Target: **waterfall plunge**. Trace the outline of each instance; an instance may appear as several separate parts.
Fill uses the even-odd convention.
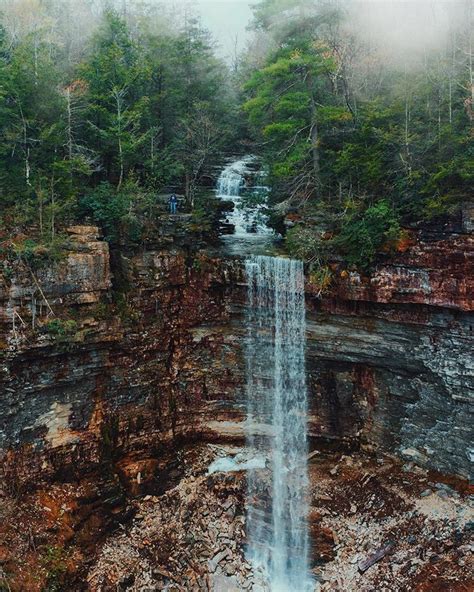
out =
[[[248,558],[262,574],[272,592],[310,592],[315,589],[308,570],[307,431],[307,399],[304,354],[305,332],[304,279],[302,263],[294,260],[252,255],[245,263],[248,286],[248,303],[246,315],[247,338],[246,342],[247,408],[246,430],[248,450],[232,459],[219,459],[211,465],[210,472],[246,470],[248,475],[247,518]],[[248,156],[228,165],[219,176],[216,193],[220,198],[234,201],[235,209],[227,218],[235,227],[234,234],[226,237],[234,252],[242,255],[248,252],[255,253],[259,242],[275,238],[273,231],[266,225],[267,217],[264,213],[266,202],[254,204],[242,200],[242,193],[268,195],[268,188],[252,185],[251,165],[256,158]]]
[[[303,266],[301,262],[287,259],[259,256],[254,256],[245,261],[248,286],[246,370],[247,374],[247,420],[246,429],[248,445],[256,454],[267,458],[267,469],[252,469],[248,472],[247,528],[249,558],[254,565],[262,569],[272,592],[306,592],[315,589],[308,572],[307,491],[307,398],[304,355],[305,327],[304,282]]]

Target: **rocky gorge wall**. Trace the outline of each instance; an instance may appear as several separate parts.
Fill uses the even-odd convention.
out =
[[[308,369],[312,391],[314,433],[357,438],[367,448],[389,451],[421,465],[445,473],[472,479],[474,375],[473,346],[474,246],[472,234],[462,231],[433,237],[413,234],[410,241],[401,252],[379,265],[369,277],[343,271],[323,299],[308,296]]]
[[[0,446],[4,477],[11,487],[54,480],[77,480],[84,475],[110,474],[129,492],[161,491],[180,476],[179,451],[182,444],[194,441],[242,440],[243,350],[245,335],[242,319],[246,290],[240,262],[180,247],[111,254],[94,227],[70,228],[72,247],[59,264],[34,270],[18,261],[0,284],[1,367]],[[460,233],[426,241],[416,236],[403,253],[379,266],[370,278],[341,272],[328,294],[321,298],[309,282],[307,298],[308,342],[307,355],[313,444],[322,441],[396,453],[432,469],[468,478],[471,464],[473,367],[472,362],[472,236]]]
[[[212,439],[212,430],[222,415],[227,420],[238,412],[228,409],[226,401],[235,390],[234,368],[242,365],[236,361],[235,337],[228,330],[228,295],[232,265],[223,265],[205,256],[191,256],[182,248],[141,252],[137,254],[110,253],[107,244],[97,239],[97,228],[80,227],[70,229],[72,246],[65,259],[55,266],[31,270],[19,262],[0,286],[1,360],[0,448],[4,475],[9,483],[37,483],[55,479],[70,480],[109,466],[131,491],[146,489],[148,482],[165,483],[176,468],[176,450],[169,456],[170,444],[199,437],[206,430]]]

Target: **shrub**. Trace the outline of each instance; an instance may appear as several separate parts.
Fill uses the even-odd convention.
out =
[[[74,336],[77,332],[78,328],[77,322],[73,320],[64,320],[56,318],[50,321],[45,325],[44,329],[46,333],[59,340]]]
[[[327,245],[319,237],[318,233],[312,228],[298,225],[288,230],[285,237],[286,248],[290,256],[305,261],[325,260],[327,253]]]
[[[369,269],[372,265],[378,252],[384,247],[393,247],[400,236],[401,230],[397,214],[390,204],[384,199],[360,213],[356,213],[350,216],[344,223],[340,233],[334,241],[335,246],[341,249],[347,263],[361,269]]]
[[[196,207],[193,211],[191,217],[189,228],[190,231],[196,233],[209,233],[212,229],[213,213],[208,211],[201,207]]]
[[[333,273],[329,266],[325,265],[312,270],[309,275],[309,280],[310,284],[318,290],[319,294],[323,294],[328,291],[331,285],[333,278]]]
[[[59,235],[47,242],[38,242],[32,239],[13,240],[10,244],[6,254],[6,259],[20,258],[25,262],[33,269],[37,269],[60,261],[64,258],[67,251],[70,247],[69,237]]]
[[[113,243],[119,243],[124,240],[128,242],[135,242],[141,239],[141,225],[134,209],[137,187],[132,183],[126,184],[121,191],[117,192],[116,188],[106,182],[104,182],[83,198],[80,202],[82,213],[91,217],[102,227],[106,241]]]

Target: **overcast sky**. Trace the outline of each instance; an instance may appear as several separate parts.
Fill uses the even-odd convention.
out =
[[[166,3],[172,5],[186,5],[190,6],[201,15],[203,25],[210,30],[220,47],[220,54],[227,57],[233,53],[236,37],[238,44],[238,49],[244,49],[248,36],[246,28],[251,19],[252,13],[250,5],[258,3],[258,0],[182,0],[165,0]]]
[[[248,36],[246,29],[251,19],[252,14],[251,5],[258,3],[258,0],[170,0],[164,0],[165,3],[171,5],[187,5],[192,7],[202,18],[202,22],[205,27],[210,30],[220,47],[220,54],[227,57],[233,53],[236,39],[238,44],[238,49],[244,49]]]
[[[202,16],[204,25],[211,30],[221,46],[224,54],[231,54],[234,48],[236,38],[240,50],[245,46],[248,36],[246,28],[251,19],[252,13],[250,6],[251,3],[246,0],[197,0],[195,4],[200,6]]]
[[[383,43],[402,44],[406,47],[424,44],[431,40],[431,44],[442,38],[442,31],[447,24],[447,10],[451,7],[464,4],[463,0],[353,0],[354,11],[351,20],[356,28],[371,37],[375,34]],[[203,25],[211,31],[220,48],[219,53],[226,58],[233,57],[235,44],[237,38],[237,49],[242,50],[246,45],[250,35],[246,29],[252,18],[251,5],[258,4],[259,0],[160,0],[172,5],[188,5],[201,15]]]

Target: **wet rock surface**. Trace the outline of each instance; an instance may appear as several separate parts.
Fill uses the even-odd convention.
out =
[[[308,339],[307,344],[307,364],[312,412],[312,434],[317,437],[344,440],[373,449],[383,449],[427,467],[472,479],[472,460],[474,383],[473,346],[474,306],[473,297],[474,245],[472,235],[460,229],[458,233],[448,232],[425,236],[422,232],[412,233],[399,253],[385,258],[369,276],[335,269],[332,288],[320,299],[309,283],[307,302]]]

